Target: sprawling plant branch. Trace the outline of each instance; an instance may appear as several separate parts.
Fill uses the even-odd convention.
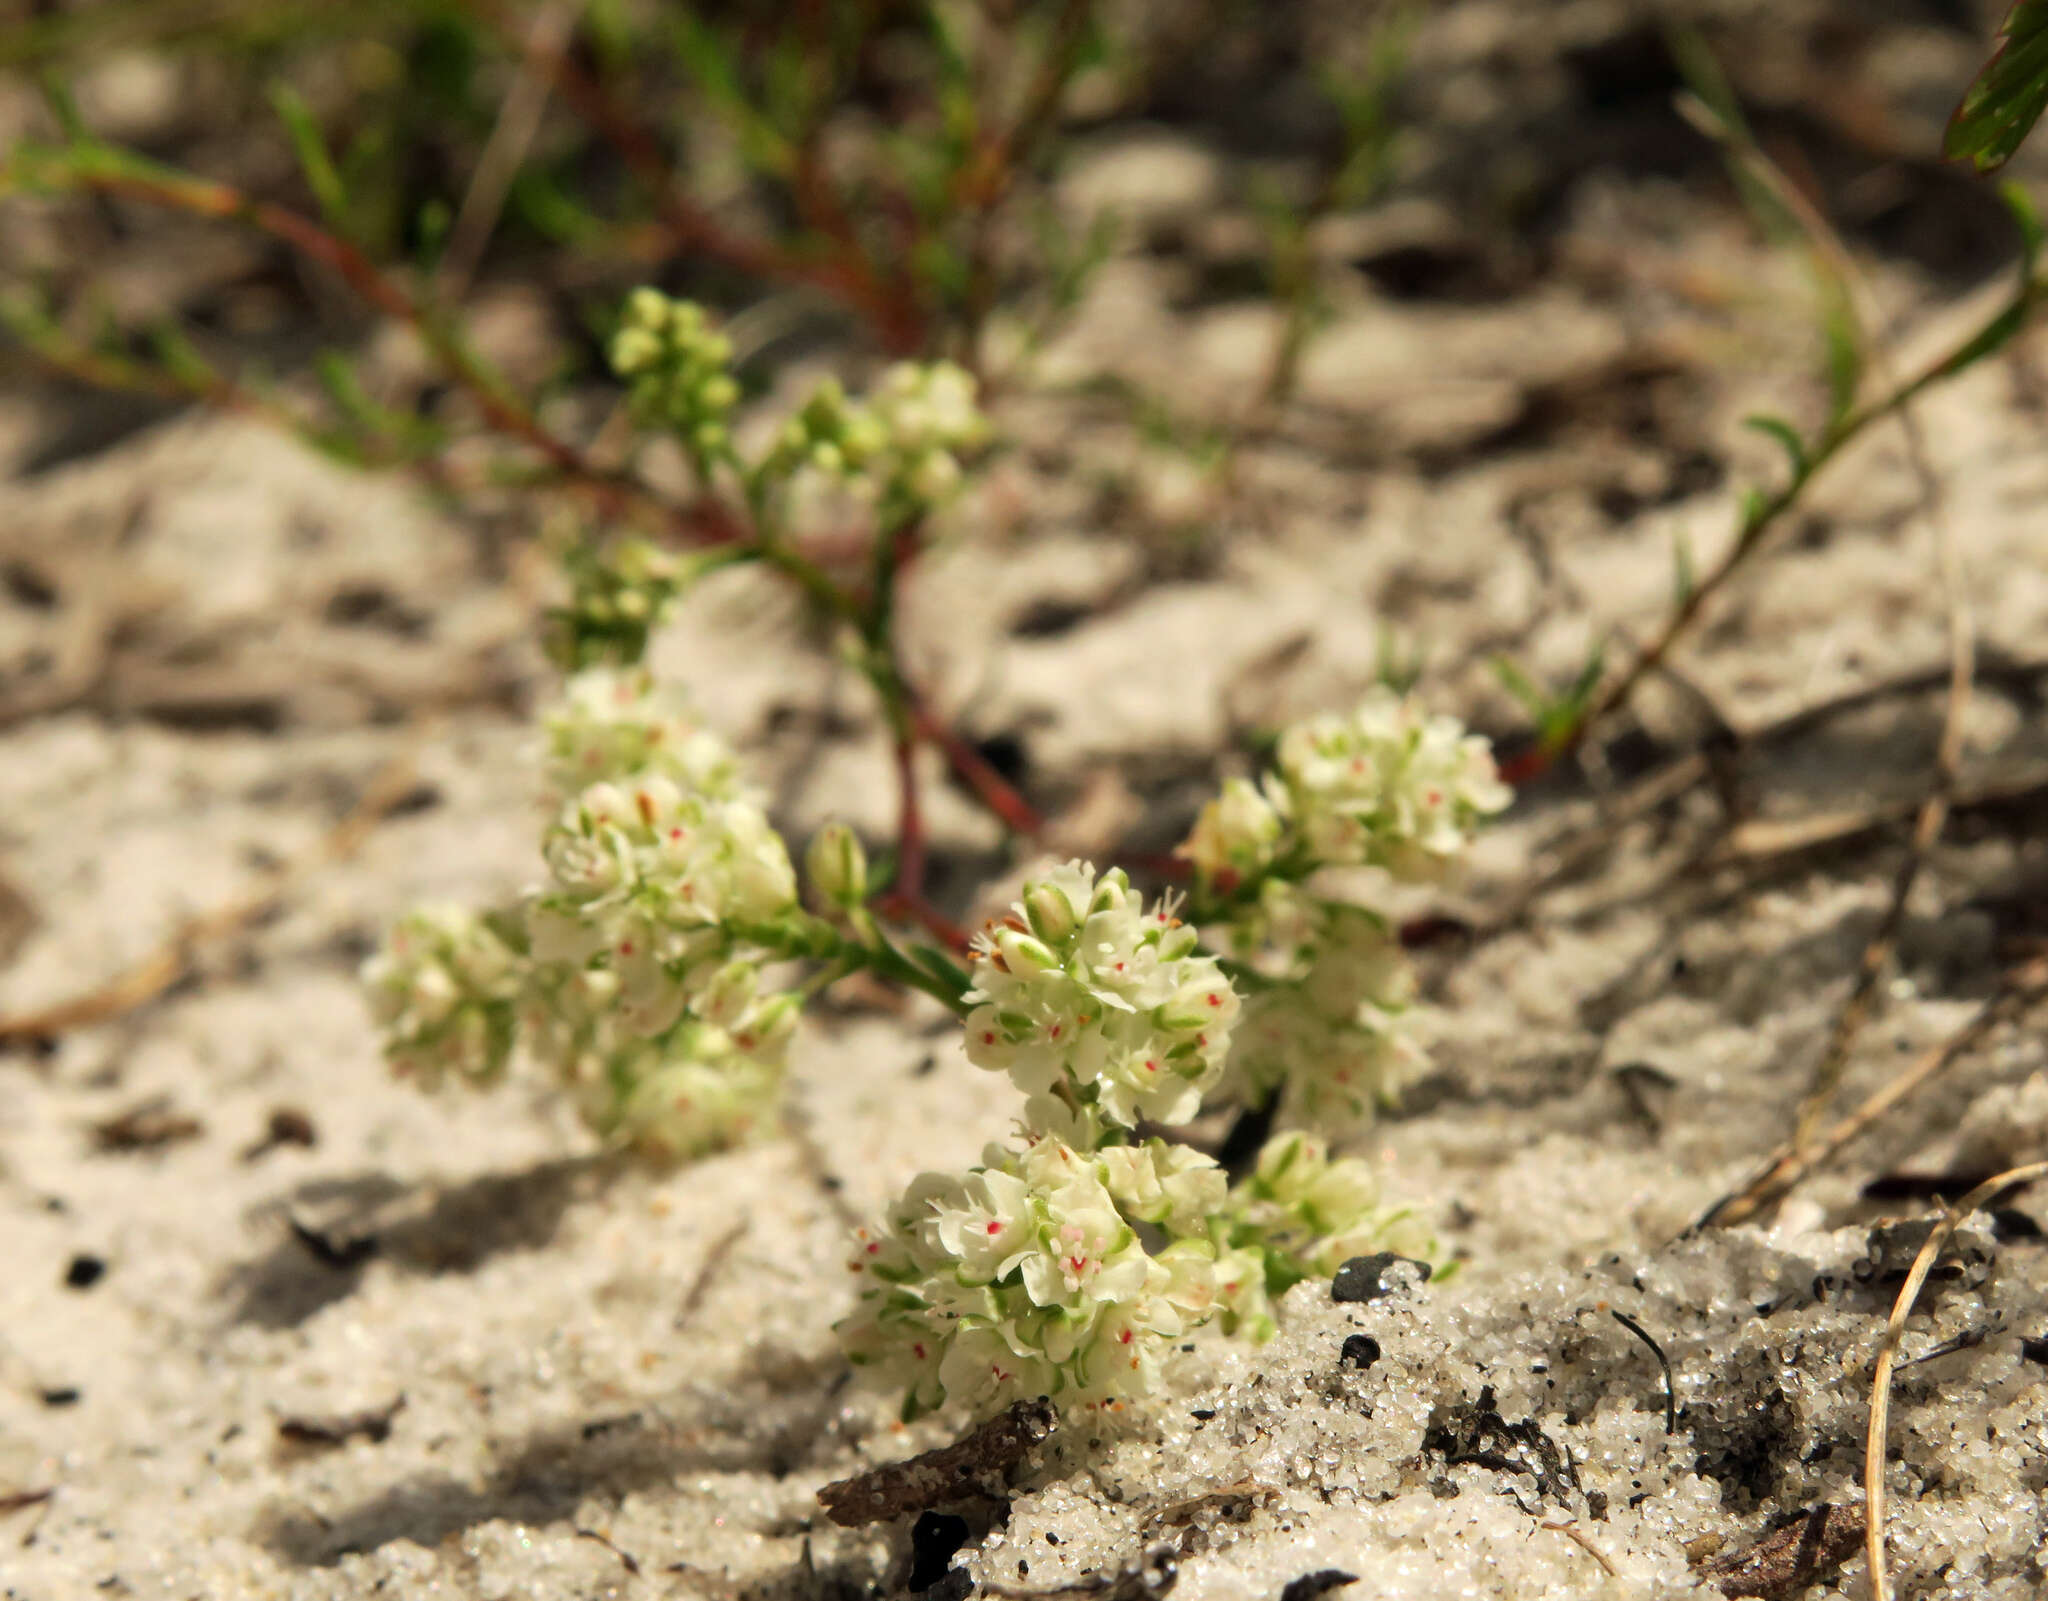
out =
[[[967,787],[1007,828],[1032,836],[1043,826],[1034,810],[965,739],[934,714],[897,659],[893,628],[898,586],[915,548],[915,529],[900,529],[877,538],[878,558],[866,593],[855,593],[762,523],[751,505],[744,514],[710,492],[678,504],[630,476],[605,470],[580,449],[546,429],[439,312],[355,246],[304,215],[248,195],[230,184],[198,178],[104,146],[82,143],[61,148],[23,147],[0,170],[0,196],[16,190],[75,189],[155,204],[195,216],[251,226],[335,274],[369,306],[415,330],[426,348],[473,403],[487,428],[536,453],[553,476],[549,486],[577,494],[604,515],[651,526],[679,544],[720,549],[731,561],[757,560],[790,578],[823,612],[856,629],[864,643],[862,667],[882,703],[895,743],[901,795],[897,857],[906,872],[886,903],[955,944],[963,944],[958,932],[924,899],[921,879],[926,846],[915,786],[915,755],[921,743],[935,746]],[[307,425],[232,380],[207,370],[179,377],[46,337],[38,353],[80,377],[125,388],[145,388],[278,418],[305,434]],[[433,476],[431,455],[420,460]]]
[[[1715,565],[1687,587],[1656,634],[1632,654],[1626,665],[1598,685],[1580,710],[1542,742],[1503,764],[1503,778],[1518,784],[1534,779],[1577,750],[1600,723],[1627,704],[1643,681],[1659,669],[1711,601],[1763,546],[1821,472],[1872,425],[1891,417],[1928,390],[1997,351],[2019,333],[2048,294],[2048,276],[2036,273],[2030,248],[2017,288],[2000,307],[1946,352],[1872,401],[1849,408],[1812,442],[1792,451],[1790,476],[1774,493],[1753,495],[1745,502],[1733,544]]]

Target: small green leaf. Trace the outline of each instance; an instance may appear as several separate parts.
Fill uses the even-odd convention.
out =
[[[92,140],[68,83],[53,69],[38,75],[38,86],[47,107],[68,142],[75,144],[90,144]]]
[[[910,954],[919,964],[957,994],[963,995],[974,985],[970,975],[939,948],[928,944],[919,944],[910,947]]]
[[[1680,528],[1673,535],[1673,608],[1680,611],[1690,603],[1697,588],[1696,566],[1690,538],[1684,529]]]
[[[1576,680],[1562,702],[1562,708],[1568,711],[1575,722],[1579,713],[1590,701],[1604,674],[1606,644],[1604,640],[1596,640],[1589,648],[1588,655]]]
[[[217,380],[217,374],[191,341],[174,323],[164,322],[152,328],[149,336],[152,347],[165,371],[177,382],[189,389],[203,391],[212,388]]]
[[[1850,290],[1824,252],[1814,251],[1815,270],[1821,279],[1821,319],[1830,405],[1828,420],[1831,429],[1852,412],[1865,366],[1865,342]]]
[[[1496,656],[1491,664],[1504,689],[1527,709],[1532,717],[1540,722],[1551,704],[1550,697],[1514,662],[1506,656]]]
[[[2044,240],[2044,226],[2039,213],[2025,189],[2016,182],[2008,180],[1999,185],[2000,196],[2012,216],[2021,236],[2021,262],[2023,282],[2031,282],[2035,274]]]
[[[293,88],[279,80],[268,87],[269,102],[285,127],[300,167],[328,226],[344,236],[351,233],[348,200],[343,182],[305,100]]]
[[[2048,106],[2048,0],[2016,0],[2000,30],[2000,47],[1966,91],[1945,132],[1942,154],[1950,160],[1968,160],[1980,174],[1996,170],[2011,158]]]
[[[1776,441],[1785,451],[1789,459],[1792,475],[1795,480],[1804,479],[1810,471],[1810,459],[1804,442],[1794,427],[1784,419],[1764,414],[1753,414],[1743,419],[1743,425]]]

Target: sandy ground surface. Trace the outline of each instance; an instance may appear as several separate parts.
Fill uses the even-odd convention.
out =
[[[968,1067],[944,1018],[855,997],[806,1021],[791,1094],[808,1132],[666,1174],[610,1162],[540,1088],[430,1100],[386,1077],[353,975],[383,925],[420,898],[497,899],[532,879],[537,810],[525,714],[545,688],[526,592],[489,528],[314,460],[251,423],[189,414],[52,458],[63,409],[31,393],[0,408],[5,727],[0,745],[0,1015],[87,990],[317,846],[366,791],[409,762],[406,799],[345,864],[293,871],[274,912],[192,950],[193,972],[151,1006],[0,1057],[0,1493],[54,1491],[0,1516],[0,1594],[14,1598],[899,1595],[912,1573],[908,1529],[835,1530],[817,1511],[819,1484],[950,1437],[959,1419],[899,1428],[885,1400],[847,1388],[833,1341],[845,1227],[923,1167],[967,1162],[1011,1114],[1009,1088]],[[984,1593],[1265,1598],[1326,1569],[1356,1576],[1345,1597],[1799,1594],[1725,1587],[1748,1551],[1791,1515],[1858,1504],[1869,1361],[1915,1237],[1884,1224],[1933,1203],[1864,1194],[1873,1176],[1987,1172],[2043,1154],[2048,1058],[2036,1027],[1999,1032],[1905,1114],[1881,1122],[1763,1228],[1672,1242],[1786,1130],[1898,864],[1896,817],[1924,792],[1941,720],[1947,618],[1921,486],[1896,431],[1859,445],[1701,630],[1593,770],[1533,787],[1434,906],[1465,930],[1424,952],[1434,1069],[1367,1147],[1461,1263],[1450,1282],[1352,1307],[1303,1284],[1265,1351],[1201,1340],[1158,1403],[1068,1423],[1031,1465],[1003,1522],[981,1507],[958,1559]],[[1384,636],[1420,655],[1426,694],[1491,731],[1520,726],[1487,663],[1500,650],[1563,680],[1600,629],[1640,638],[1662,614],[1678,539],[1704,567],[1729,538],[1735,488],[1778,467],[1741,415],[1815,404],[1798,269],[1758,244],[1701,173],[1595,157],[1554,132],[1623,79],[1642,26],[1626,7],[1561,7],[1541,41],[1476,3],[1431,20],[1417,50],[1440,69],[1419,201],[1330,227],[1321,247],[1357,269],[1304,370],[1302,403],[1218,485],[1109,398],[1104,379],[1166,395],[1191,429],[1229,417],[1271,349],[1275,313],[1240,293],[1246,163],[1165,124],[1098,132],[1064,184],[1069,206],[1121,205],[1134,229],[999,419],[1016,443],[957,513],[907,599],[911,655],[959,724],[1002,745],[1069,850],[1104,858],[1168,845],[1253,730],[1346,701],[1374,678]],[[1967,714],[1962,807],[1909,903],[1897,965],[1849,1067],[1851,1101],[1954,1030],[1989,993],[2013,938],[2042,933],[2048,460],[2039,334],[1918,408],[1985,669]],[[2048,1217],[2029,1195],[1974,1220],[1907,1339],[1889,1464],[1894,1568],[1912,1595],[2038,1596],[2048,1480]],[[835,815],[881,839],[894,817],[883,730],[780,593],[742,573],[702,589],[655,653],[765,776],[792,837]],[[1971,198],[1944,229],[1919,207],[1853,236],[1906,368],[1983,309]],[[1970,66],[1967,39],[1911,18],[1880,29],[1853,79],[1891,118],[1866,140],[1908,187],[1963,183],[1907,161]],[[1540,269],[1458,221],[1479,205],[1458,127],[1517,147],[1554,191]],[[965,913],[1002,891],[1001,838],[932,772],[937,885]],[[1631,787],[1702,744],[1717,718],[1744,735],[1730,783],[1632,812]],[[191,1122],[149,1149],[110,1149],[95,1126],[145,1104]],[[1751,92],[1799,106],[1811,89],[1794,48],[1755,67]],[[1671,1359],[1669,1401],[1656,1361],[1613,1312],[1635,1317]],[[1857,1555],[1815,1593],[1868,1593]]]

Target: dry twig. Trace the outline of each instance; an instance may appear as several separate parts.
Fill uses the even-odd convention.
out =
[[[1596,1561],[1609,1577],[1618,1578],[1618,1573],[1611,1562],[1575,1523],[1565,1523],[1542,1521],[1537,1524],[1537,1528],[1562,1534],[1569,1538]]]
[[[2048,1175],[2048,1162],[2037,1162],[2010,1169],[1983,1182],[1950,1208],[1918,1252],[1892,1309],[1875,1362],[1871,1406],[1864,1461],[1867,1523],[1864,1535],[1873,1601],[1890,1601],[1892,1592],[1885,1565],[1884,1538],[1885,1491],[1883,1469],[1889,1417],[1891,1380],[1900,1337],[1929,1271],[1961,1220],[1991,1196],[2008,1187],[2031,1183]]]
[[[1716,1202],[1694,1226],[1699,1229],[1742,1223],[1775,1204],[1887,1113],[1911,1098],[1983,1040],[1995,1026],[2021,1013],[2048,992],[2048,957],[2038,957],[2009,972],[1997,990],[1960,1028],[1916,1059],[1913,1064],[1824,1133],[1802,1144],[1797,1138],[1787,1141],[1741,1190]]]
[[[823,1486],[816,1495],[834,1523],[854,1528],[976,1496],[998,1493],[1010,1472],[1035,1447],[1051,1435],[1058,1421],[1052,1403],[1042,1399],[1016,1403],[957,1442]]]
[[[1798,1594],[1835,1569],[1852,1554],[1865,1533],[1864,1509],[1823,1504],[1797,1515],[1744,1550],[1718,1558],[1702,1567],[1702,1574],[1727,1597],[1785,1598]]]
[[[540,9],[529,26],[518,72],[500,107],[496,121],[477,162],[436,275],[436,291],[443,304],[452,305],[460,301],[473,276],[520,167],[539,127],[558,61],[587,0],[554,0]]]

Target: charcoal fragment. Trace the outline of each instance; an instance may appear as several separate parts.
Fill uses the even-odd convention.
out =
[[[1380,1343],[1370,1335],[1360,1333],[1350,1335],[1343,1341],[1339,1364],[1363,1370],[1369,1368],[1382,1356]]]
[[[1280,1601],[1312,1601],[1330,1591],[1357,1582],[1357,1575],[1339,1569],[1329,1568],[1304,1574],[1288,1582],[1282,1590]]]
[[[911,1532],[912,1568],[906,1586],[914,1593],[922,1593],[930,1590],[946,1577],[952,1559],[969,1538],[969,1526],[965,1519],[954,1515],[926,1510],[917,1517]]]
[[[1338,1302],[1369,1303],[1403,1286],[1402,1276],[1388,1278],[1388,1270],[1399,1264],[1407,1264],[1419,1270],[1419,1277],[1415,1282],[1427,1282],[1433,1273],[1430,1264],[1388,1252],[1350,1258],[1340,1266],[1332,1279],[1332,1299]]]

